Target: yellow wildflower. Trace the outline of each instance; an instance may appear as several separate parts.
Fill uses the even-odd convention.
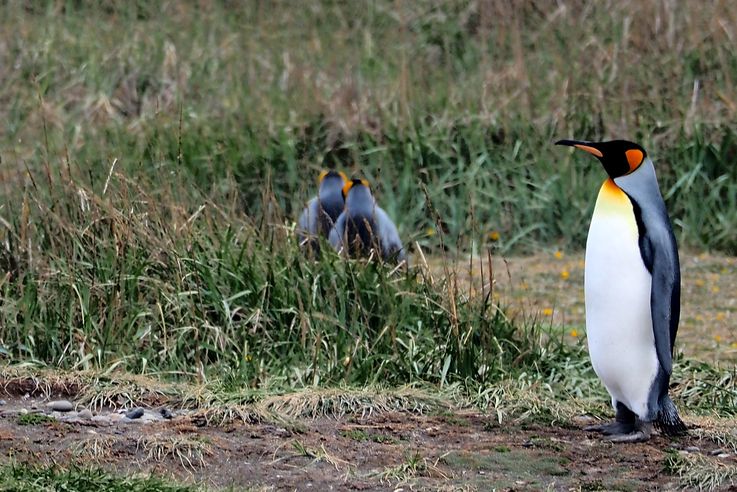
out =
[[[716,314],[715,319],[718,321],[722,321],[726,318],[726,314],[724,312],[720,312]]]
[[[718,293],[720,290],[721,289],[717,286],[713,286],[711,289],[711,292],[714,293]]]
[[[558,251],[555,251],[554,256],[556,259],[562,259],[564,255],[563,254],[560,250],[556,250]]]
[[[546,316],[551,316],[553,313],[553,309],[551,308],[547,308],[543,309],[543,314]]]
[[[722,337],[719,335],[715,335],[714,338],[714,340],[718,343],[722,341]]]
[[[435,229],[431,227],[430,227],[425,230],[426,237],[427,236],[434,236],[435,234]]]
[[[705,285],[705,283],[703,279],[698,279],[694,281],[695,285],[701,287]]]
[[[499,240],[500,238],[500,233],[497,231],[492,231],[488,233],[488,237],[490,240],[495,242]]]
[[[570,274],[568,270],[563,270],[562,272],[561,270],[560,276],[563,280],[567,280],[569,278]]]
[[[570,336],[574,337],[578,337],[578,333],[577,330],[573,329],[570,332]]]

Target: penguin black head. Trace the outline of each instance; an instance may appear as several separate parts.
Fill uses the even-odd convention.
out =
[[[339,180],[344,183],[348,180],[347,176],[342,172],[337,171],[333,170],[323,170],[318,177],[318,185],[322,185],[324,181]]]
[[[343,187],[342,192],[344,199],[347,198],[348,194],[353,187],[364,187],[370,191],[370,186],[369,182],[365,179],[361,178],[352,178],[351,180],[347,180]]]
[[[554,144],[561,145],[573,146],[588,152],[597,157],[602,164],[609,176],[613,179],[630,173],[636,170],[644,161],[647,155],[644,149],[640,145],[626,140],[616,140],[601,142],[595,142],[571,140],[559,140]]]

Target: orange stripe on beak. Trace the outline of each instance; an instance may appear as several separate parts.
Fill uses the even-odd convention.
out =
[[[601,158],[603,156],[602,152],[595,148],[590,146],[580,144],[576,144],[575,147],[583,150],[592,154],[597,157]]]

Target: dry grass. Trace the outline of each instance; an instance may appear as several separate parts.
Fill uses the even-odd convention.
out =
[[[80,463],[92,463],[99,464],[110,460],[113,456],[113,450],[116,445],[121,443],[124,439],[118,436],[108,435],[92,435],[74,443],[71,446],[72,453]]]
[[[158,433],[140,437],[137,442],[137,450],[141,449],[147,454],[145,459],[162,462],[168,459],[172,459],[180,463],[184,467],[191,470],[206,466],[206,457],[213,454],[210,444],[201,439],[184,436],[174,436]]]

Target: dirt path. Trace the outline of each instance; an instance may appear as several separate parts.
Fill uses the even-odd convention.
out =
[[[98,464],[121,473],[154,472],[180,481],[201,483],[208,486],[281,490],[391,490],[405,485],[417,490],[572,490],[623,490],[676,489],[677,478],[663,472],[667,452],[714,454],[718,444],[692,437],[672,441],[657,437],[647,444],[614,445],[580,429],[587,422],[583,419],[570,429],[538,425],[499,425],[488,416],[464,411],[424,415],[390,412],[363,417],[323,418],[296,421],[288,425],[238,422],[224,426],[208,426],[201,418],[188,414],[157,423],[83,423],[43,422],[31,423],[19,413],[34,401],[11,396],[0,416],[0,454],[22,462]],[[732,454],[722,458],[729,465],[737,462]]]
[[[564,330],[571,342],[585,334],[585,317],[583,299],[583,280],[584,264],[583,253],[572,254],[550,252],[528,257],[493,258],[495,299],[509,309],[511,315],[524,319],[534,319]],[[705,254],[696,255],[682,252],[682,314],[676,348],[687,356],[710,362],[721,361],[731,363],[737,362],[737,258]],[[471,270],[468,260],[455,263],[460,289],[467,289],[471,281],[477,290],[481,283],[479,262],[475,261]],[[430,262],[431,271],[437,276],[445,274],[441,258],[433,258]],[[483,266],[485,280],[488,286],[488,263],[485,259]]]

